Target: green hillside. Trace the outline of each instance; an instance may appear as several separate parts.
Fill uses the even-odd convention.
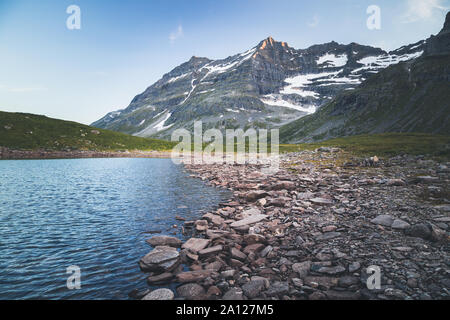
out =
[[[175,144],[167,141],[135,137],[130,135],[92,127],[78,123],[54,119],[39,115],[19,113],[0,112],[0,146],[12,149],[20,149],[33,150],[37,149],[56,150],[84,150],[107,151],[130,150],[170,150]]]

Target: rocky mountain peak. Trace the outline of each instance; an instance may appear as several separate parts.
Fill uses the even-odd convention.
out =
[[[446,16],[446,18],[443,29],[441,32],[441,33],[444,32],[449,32],[450,30],[450,11],[449,11]]]
[[[436,36],[432,36],[427,40],[425,54],[427,56],[435,56],[450,55],[450,12],[448,12],[446,16],[446,20],[445,20],[443,28]]]

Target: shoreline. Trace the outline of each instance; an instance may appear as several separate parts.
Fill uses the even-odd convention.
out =
[[[200,179],[213,186],[229,189],[233,194],[231,202],[219,204],[219,208],[194,221],[185,221],[183,229],[189,231],[190,239],[185,242],[170,236],[158,235],[146,240],[154,248],[138,262],[142,271],[148,274],[147,283],[160,289],[136,293],[133,298],[151,300],[179,298],[189,300],[223,300],[274,299],[289,300],[412,299],[416,300],[449,299],[450,281],[444,270],[448,270],[446,263],[449,252],[449,204],[438,206],[429,202],[435,198],[421,200],[418,196],[432,187],[439,188],[448,184],[450,173],[448,165],[413,157],[397,157],[375,164],[348,158],[345,164],[340,160],[341,152],[323,149],[282,155],[280,171],[271,175],[262,174],[260,165],[184,165],[191,177]],[[366,268],[375,265],[381,268],[381,288],[369,289],[366,281],[370,276]],[[177,284],[176,293],[164,287],[169,284]],[[421,178],[416,175],[422,171],[429,173]]]
[[[95,151],[85,150],[63,151],[33,150],[13,150],[6,148],[0,147],[0,160],[34,160],[57,159],[75,159],[98,158],[171,158],[171,151],[128,151],[124,152],[114,151]]]

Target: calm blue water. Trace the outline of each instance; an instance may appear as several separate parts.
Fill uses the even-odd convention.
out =
[[[226,199],[228,193],[204,185],[201,181],[189,178],[182,168],[168,159],[77,159],[73,160],[50,160],[0,161],[0,299],[127,299],[127,293],[136,288],[147,288],[144,275],[138,268],[137,261],[151,249],[144,241],[152,236],[147,232],[157,230],[170,236],[174,231],[181,238],[180,222],[175,220],[176,214],[192,220],[212,209],[222,200]],[[77,264],[81,269],[81,290],[68,290],[66,286],[66,267]],[[177,229],[171,228],[175,224],[179,225]]]

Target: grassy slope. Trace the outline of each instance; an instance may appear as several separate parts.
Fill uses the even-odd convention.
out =
[[[385,134],[367,135],[363,135],[333,139],[322,142],[301,144],[297,145],[280,145],[280,152],[292,152],[306,150],[313,150],[322,146],[329,147],[338,147],[350,153],[361,156],[374,156],[374,155],[387,157],[401,154],[424,155],[430,155],[445,159],[450,159],[450,137],[437,135],[413,133],[383,133]]]
[[[54,119],[38,115],[19,113],[0,112],[0,146],[6,147],[12,149],[20,149],[75,150],[87,150],[106,151],[129,150],[169,150],[176,144],[166,141],[136,137],[121,133],[95,128],[78,123]],[[93,133],[92,130],[98,130],[100,134]]]

